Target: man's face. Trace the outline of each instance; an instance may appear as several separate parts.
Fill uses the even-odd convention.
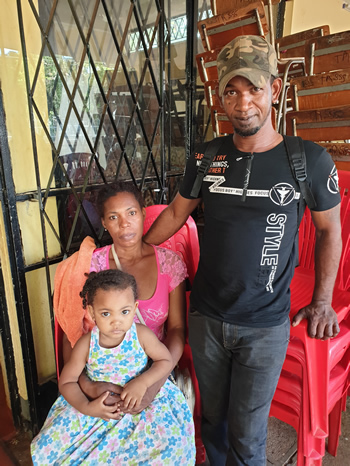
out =
[[[229,81],[222,96],[222,104],[226,114],[233,126],[235,133],[243,137],[247,137],[252,136],[258,132],[266,123],[271,117],[271,110],[272,102],[277,100],[280,90],[280,80],[275,80],[271,85],[269,81],[266,86],[262,88],[258,88],[247,79],[240,76],[236,76]]]

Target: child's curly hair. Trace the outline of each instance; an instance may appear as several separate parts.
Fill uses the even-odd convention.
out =
[[[83,300],[83,308],[86,309],[87,305],[92,305],[98,288],[107,291],[113,289],[122,291],[128,288],[132,289],[133,294],[135,301],[137,298],[137,287],[135,278],[129,274],[116,269],[110,269],[98,272],[91,272],[90,274],[86,274],[88,277],[80,294],[80,296]]]

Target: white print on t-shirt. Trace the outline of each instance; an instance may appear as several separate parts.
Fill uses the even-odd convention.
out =
[[[278,253],[280,249],[282,239],[284,235],[285,228],[285,224],[287,220],[287,216],[284,214],[276,214],[272,213],[267,216],[267,225],[265,229],[266,235],[264,239],[264,243],[262,251],[260,266],[267,266],[271,267],[268,283],[266,285],[266,291],[273,293],[273,288],[272,284],[277,270],[279,256]]]
[[[246,195],[249,197],[269,197],[275,204],[282,205],[286,205],[290,203],[293,199],[300,199],[300,193],[295,192],[294,188],[286,183],[281,183],[276,185],[270,190],[248,189]],[[223,176],[219,176],[207,175],[204,179],[204,181],[213,183],[209,188],[209,192],[216,193],[227,194],[241,196],[243,192],[243,188],[237,188],[225,187],[221,186],[227,179]],[[275,191],[271,194],[272,190],[276,190],[277,187],[280,191],[279,192]],[[290,187],[293,191],[292,193]]]
[[[211,167],[216,168],[225,168],[225,169],[229,167],[228,162],[226,161],[216,161],[211,164]]]
[[[296,198],[296,194],[295,190],[293,186],[287,183],[282,183],[277,184],[270,189],[269,193],[270,199],[276,204],[282,206],[288,205],[291,202]],[[300,193],[298,193],[299,195],[300,197]]]
[[[333,194],[337,194],[339,191],[338,180],[339,180],[337,171],[335,166],[334,166],[329,176],[328,175],[327,186],[328,190]]]

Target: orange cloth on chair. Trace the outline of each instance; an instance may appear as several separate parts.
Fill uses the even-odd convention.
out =
[[[79,250],[59,264],[56,271],[54,279],[54,295],[53,299],[55,316],[59,324],[73,347],[80,337],[90,331],[95,324],[90,315],[87,309],[83,309],[82,300],[79,294],[81,292],[86,280],[85,273],[89,273],[91,264],[92,254],[96,247],[93,239],[88,236],[83,241]]]

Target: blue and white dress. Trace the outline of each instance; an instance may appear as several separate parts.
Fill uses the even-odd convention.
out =
[[[126,414],[119,420],[106,421],[82,414],[74,408],[61,396],[54,403],[40,432],[33,440],[31,446],[33,465],[75,465],[79,464],[94,465],[164,465],[195,465],[195,456],[194,429],[192,416],[184,397],[180,390],[168,379],[151,404],[137,415]],[[135,322],[126,334],[122,343],[116,348],[107,349],[99,346],[99,331],[96,327],[92,330],[88,362],[86,367],[89,377],[93,380],[112,382],[123,386],[130,380],[145,370],[148,359],[138,340],[136,326]]]

